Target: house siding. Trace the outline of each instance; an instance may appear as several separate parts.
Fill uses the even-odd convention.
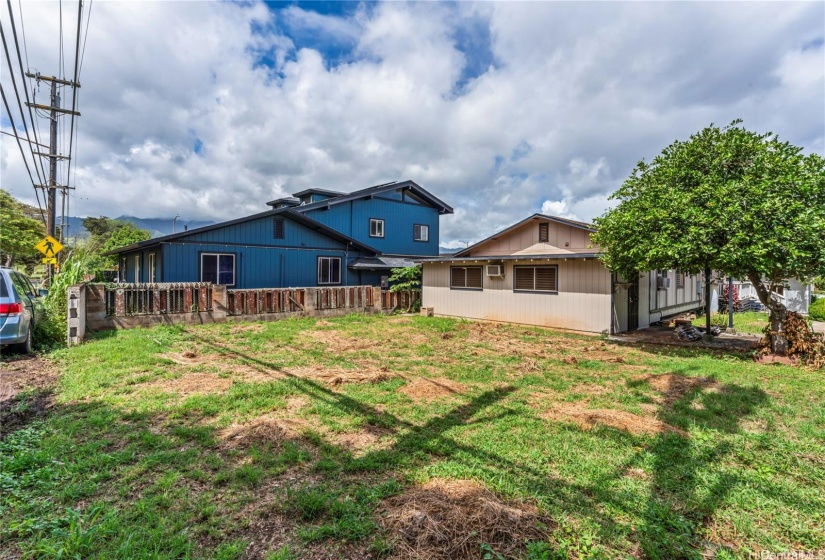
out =
[[[306,215],[385,254],[391,255],[436,256],[439,252],[438,244],[439,234],[439,215],[437,209],[410,201],[401,201],[399,193],[395,199],[391,198],[394,193],[382,193],[382,195],[367,199],[358,199],[329,206],[328,208],[319,208],[305,211]],[[370,237],[369,226],[370,219],[383,219],[385,229],[383,238]],[[429,242],[414,242],[413,228],[415,224],[427,225],[429,229]]]
[[[422,306],[433,307],[436,315],[536,325],[586,332],[609,332],[611,324],[611,276],[598,260],[548,260],[538,259],[532,262],[506,262],[504,278],[492,278],[483,274],[483,290],[450,290],[450,263],[424,263]],[[558,267],[558,293],[526,293],[513,291],[514,265],[554,265]],[[477,263],[461,262],[460,266],[484,266],[493,260],[481,260]]]

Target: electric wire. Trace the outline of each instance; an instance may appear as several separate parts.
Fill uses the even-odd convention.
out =
[[[22,61],[11,2],[11,0],[7,0],[7,5],[9,12],[11,29],[15,43],[15,47],[18,60],[18,66],[20,70],[21,78],[25,86],[25,73],[23,69]],[[35,143],[40,144],[40,140],[38,136],[38,124],[34,118],[31,105],[27,105],[29,114],[32,124],[32,134],[34,135]],[[47,176],[42,159],[37,156],[35,165],[39,164],[43,179]],[[4,47],[6,47],[7,58],[9,65],[9,73],[11,74],[14,84],[14,75],[4,38]],[[27,102],[31,103],[27,87],[24,87]],[[21,109],[21,116],[25,126],[25,115],[22,114],[22,107]],[[15,91],[18,97],[19,102],[19,94],[17,94],[17,89],[15,84]],[[42,176],[38,171],[38,179]],[[21,13],[21,26],[22,24],[22,11]],[[27,130],[27,138],[30,139]],[[42,183],[46,182],[41,178]],[[32,150],[33,156],[35,150]]]
[[[5,90],[3,88],[1,83],[0,86],[0,93],[8,115],[13,130],[17,133],[17,129],[15,125],[5,94]],[[25,155],[19,135],[15,134],[20,151],[28,174],[34,185],[34,179],[28,164],[28,161]],[[38,205],[44,225],[47,223],[39,197],[39,192],[35,189]]]
[[[0,37],[2,40],[13,86],[26,136],[29,142],[31,142],[31,138],[29,134],[28,127],[22,105],[14,74],[11,70],[12,68],[10,55],[6,38],[1,21],[0,24]],[[37,159],[34,153],[34,150],[30,148],[31,154],[35,164],[35,171],[42,185],[43,180],[37,167],[36,162]],[[37,185],[31,177],[33,186]],[[11,114],[9,110],[9,117],[11,120]],[[15,128],[15,134],[17,134],[17,130]]]

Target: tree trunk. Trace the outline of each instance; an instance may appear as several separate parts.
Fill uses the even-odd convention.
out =
[[[5,267],[11,267],[14,261],[14,255],[10,253],[11,254],[8,254],[6,258]]]
[[[704,271],[705,291],[705,305],[706,327],[706,331],[703,338],[707,341],[712,342],[713,340],[713,336],[711,332],[711,304],[712,300],[711,295],[711,271],[710,267],[706,267]]]
[[[768,308],[770,312],[770,330],[772,331],[770,343],[772,352],[776,354],[783,355],[787,354],[787,341],[784,335],[783,328],[783,323],[787,315],[787,310],[785,305],[773,299],[770,289],[763,284],[762,279],[758,274],[753,273],[749,273],[748,278],[754,287],[760,302]]]

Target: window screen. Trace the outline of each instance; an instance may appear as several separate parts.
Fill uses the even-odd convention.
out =
[[[429,225],[414,224],[414,241],[421,241],[426,242],[429,238]]]
[[[320,285],[341,284],[341,261],[340,257],[318,257],[318,284]]]
[[[514,286],[514,291],[527,291],[554,292],[558,292],[557,279],[557,266],[537,266],[533,267],[519,266],[514,269],[515,273]]]
[[[539,223],[539,242],[545,243],[549,241],[549,223]]]
[[[370,219],[370,237],[384,237],[384,220],[378,219]]]
[[[201,281],[224,285],[235,285],[235,254],[201,254]]]
[[[451,267],[451,288],[468,289],[482,289],[482,267]]]
[[[283,218],[274,218],[274,239],[284,239],[285,236],[284,231],[284,222]]]

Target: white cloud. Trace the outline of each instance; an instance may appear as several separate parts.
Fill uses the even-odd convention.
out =
[[[478,240],[539,210],[589,221],[609,206],[608,198],[640,158],[650,159],[668,144],[714,122],[721,125],[741,116],[749,128],[772,131],[810,151],[825,153],[825,49],[822,45],[825,5],[813,3],[669,3],[388,3],[358,9],[348,17],[321,15],[293,6],[276,13],[256,3],[95,2],[82,75],[76,193],[71,206],[74,215],[184,216],[189,219],[227,219],[262,210],[266,201],[312,185],[345,191],[395,179],[413,179],[458,209],[442,221],[441,242],[453,248]],[[27,33],[29,64],[43,73],[54,73],[57,63],[58,12],[52,3],[22,3]],[[4,187],[33,202],[32,190],[14,141],[3,135],[0,163]],[[352,46],[344,63],[313,49],[294,47],[313,33],[318,45]],[[479,52],[461,52],[461,38],[471,32]],[[465,70],[477,66],[478,73],[462,83]],[[3,90],[12,92],[7,71],[2,73]]]

